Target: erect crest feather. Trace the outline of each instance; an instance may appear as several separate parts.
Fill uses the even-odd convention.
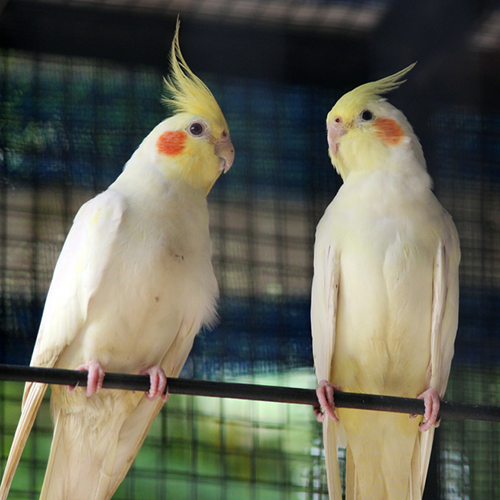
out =
[[[180,20],[178,20],[172,45],[170,57],[171,70],[168,78],[164,79],[164,85],[167,94],[161,100],[171,109],[174,114],[181,113],[188,113],[220,121],[225,125],[225,119],[219,106],[212,93],[202,80],[194,74],[187,64],[180,50],[179,37]]]
[[[335,110],[339,111],[341,108],[351,110],[355,113],[359,112],[370,101],[379,99],[385,94],[396,89],[407,80],[401,80],[417,63],[413,63],[399,72],[376,81],[363,84],[342,96],[337,102],[330,114]]]

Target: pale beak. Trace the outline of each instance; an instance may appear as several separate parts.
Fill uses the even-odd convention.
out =
[[[220,172],[226,173],[231,167],[234,161],[235,156],[235,152],[234,147],[229,137],[227,134],[223,134],[222,139],[216,143],[215,148],[215,152],[221,161],[220,166]]]
[[[340,117],[335,117],[331,122],[327,124],[327,131],[328,133],[327,138],[330,151],[333,157],[337,158],[339,151],[339,144],[341,137],[347,133],[346,127],[344,126]]]

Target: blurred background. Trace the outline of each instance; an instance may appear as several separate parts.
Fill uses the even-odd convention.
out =
[[[219,180],[209,197],[215,268],[221,291],[219,327],[199,334],[182,376],[314,388],[309,322],[310,290],[315,225],[341,183],[327,156],[325,117],[337,98],[355,86],[396,72],[414,61],[419,62],[402,87],[389,96],[392,103],[404,111],[421,140],[437,195],[456,222],[462,245],[460,323],[447,400],[500,405],[500,196],[500,4],[494,1],[440,0],[0,0],[0,362],[28,365],[53,268],[75,212],[82,203],[113,182],[143,137],[168,114],[160,103],[163,76],[168,74],[168,54],[178,13],[181,17],[180,46],[189,65],[210,87],[225,113],[237,154],[232,170]],[[115,499],[236,499],[250,500],[327,499],[321,432],[311,409],[290,405],[172,396],[153,426],[144,446]],[[500,497],[500,424],[444,421],[437,432],[425,499],[493,500]],[[26,449],[9,498],[35,499],[41,486],[51,439],[49,409],[43,406]],[[3,469],[20,411],[22,384],[0,382],[0,465]]]

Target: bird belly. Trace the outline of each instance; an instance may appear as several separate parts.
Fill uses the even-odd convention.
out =
[[[430,342],[433,258],[432,251],[424,246],[397,236],[388,244],[377,246],[368,242],[350,245],[349,251],[341,252],[341,265],[336,339],[334,354],[332,380],[348,391],[407,396],[414,397],[426,388],[426,377],[430,359]]]
[[[205,320],[208,311],[214,307],[217,286],[209,257],[204,263],[190,263],[187,258],[181,259],[171,249],[167,249],[162,257],[141,255],[134,266],[129,265],[130,258],[124,263],[117,262],[108,272],[105,280],[94,297],[89,301],[88,314],[82,329],[61,357],[57,366],[71,368],[93,360],[98,361],[105,371],[135,373],[161,363],[169,351],[179,342],[192,341]],[[200,284],[200,274],[204,275],[206,284]]]

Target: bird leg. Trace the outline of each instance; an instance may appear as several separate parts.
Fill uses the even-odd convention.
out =
[[[167,384],[167,378],[163,369],[159,366],[154,366],[146,370],[140,372],[141,375],[150,375],[150,389],[146,396],[148,400],[152,401],[160,397],[162,398],[165,403],[168,400],[169,396]]]
[[[331,383],[326,380],[321,380],[318,385],[316,392],[318,398],[319,404],[313,407],[316,418],[320,423],[324,421],[326,415],[338,423],[339,420],[335,413],[334,394],[335,391],[341,391],[340,387]]]
[[[93,394],[97,392],[101,389],[103,385],[103,381],[105,373],[98,361],[91,361],[91,362],[81,365],[76,368],[77,371],[87,371],[88,373],[87,384],[85,393],[88,398]],[[74,386],[68,386],[68,392],[73,393],[78,386],[78,384]]]
[[[440,398],[438,393],[434,388],[429,388],[417,397],[419,399],[423,399],[425,405],[424,420],[418,429],[421,431],[425,431],[429,430],[433,426],[438,427],[440,422],[438,418],[440,406]]]

